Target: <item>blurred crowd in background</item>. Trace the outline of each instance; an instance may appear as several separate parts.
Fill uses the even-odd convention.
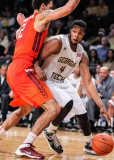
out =
[[[89,64],[90,72],[93,82],[96,86],[96,87],[105,106],[111,117],[113,117],[114,97],[114,52],[114,1],[110,0],[81,0],[77,8],[73,12],[73,13],[65,17],[55,21],[52,21],[50,25],[48,34],[47,38],[54,35],[63,34],[68,34],[72,23],[75,19],[80,19],[84,20],[87,24],[87,28],[85,36],[81,42],[81,44],[87,52],[89,59]],[[0,86],[1,120],[1,124],[5,120],[8,115],[13,109],[9,106],[9,102],[13,99],[13,94],[10,88],[7,83],[6,76],[7,67],[11,63],[13,56],[15,47],[16,39],[16,31],[19,27],[19,26],[16,20],[17,13],[23,13],[27,17],[33,13],[32,4],[31,6],[32,0],[0,0],[0,67],[1,65],[0,74]],[[106,122],[105,118],[99,119],[99,112],[96,105],[88,95],[84,89],[83,83],[81,79],[80,74],[79,68],[77,68],[77,71],[68,77],[69,80],[77,90],[77,91],[83,102],[87,110],[89,119],[91,124],[92,131],[100,132],[101,130],[105,130],[109,129],[112,134],[114,128],[113,123],[110,130]],[[43,109],[35,111],[34,117],[32,113],[20,121],[22,122],[16,125],[22,126],[31,126],[35,121],[35,116],[37,116],[43,112]],[[60,126],[61,129],[69,130],[73,130],[75,131],[80,130],[75,118],[74,118],[66,122],[62,122]],[[64,5],[68,0],[53,0],[54,4],[53,8],[55,9],[59,7]],[[93,110],[90,109],[93,108]]]

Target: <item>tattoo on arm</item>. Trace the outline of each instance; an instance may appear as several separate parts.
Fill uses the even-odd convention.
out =
[[[54,10],[45,10],[47,11],[43,11],[40,15],[41,16],[44,18],[48,17],[48,15]]]

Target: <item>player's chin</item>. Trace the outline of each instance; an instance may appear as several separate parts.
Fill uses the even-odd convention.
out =
[[[79,42],[77,41],[72,41],[72,44],[75,45]]]

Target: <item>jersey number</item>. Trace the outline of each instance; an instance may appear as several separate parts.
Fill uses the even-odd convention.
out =
[[[26,24],[27,23],[24,23],[20,31],[18,38],[22,38],[23,34],[21,33],[24,31]]]
[[[66,66],[62,66],[60,69],[60,73],[61,73],[65,70]]]

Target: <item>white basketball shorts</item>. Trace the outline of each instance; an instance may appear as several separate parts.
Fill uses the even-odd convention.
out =
[[[71,110],[65,118],[66,120],[71,118],[75,116],[76,115],[80,115],[86,113],[86,110],[78,94],[77,93],[76,89],[73,87],[67,79],[66,78],[64,82],[57,82],[49,80],[45,81],[46,84],[50,90],[55,99],[58,103],[60,106],[64,106],[71,100],[73,100],[73,106]]]

